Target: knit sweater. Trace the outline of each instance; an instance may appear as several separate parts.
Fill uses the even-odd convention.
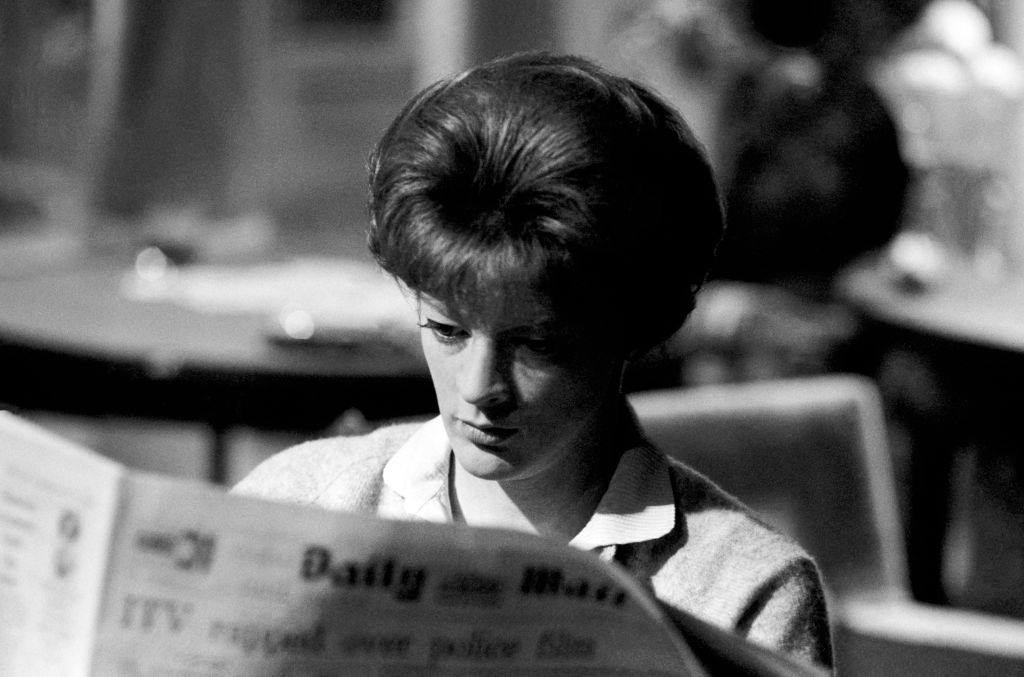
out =
[[[764,525],[746,507],[694,470],[655,451],[669,477],[675,506],[674,524],[660,537],[632,542],[626,540],[597,549],[602,557],[622,564],[664,603],[744,636],[756,643],[817,665],[832,665],[831,641],[822,586],[816,565],[798,545]],[[275,455],[258,466],[232,490],[238,493],[282,501],[391,517],[403,515],[403,498],[383,481],[384,468],[395,453],[414,435],[420,424],[405,424],[382,428],[366,436],[329,438],[299,445]]]

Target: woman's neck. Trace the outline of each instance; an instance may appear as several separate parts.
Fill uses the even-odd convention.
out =
[[[618,410],[598,418],[599,424],[591,427],[586,438],[578,441],[579,453],[563,455],[565,461],[531,477],[501,481],[482,479],[467,472],[453,458],[450,484],[453,515],[471,525],[507,528],[541,534],[569,541],[587,524],[605,492],[623,450],[621,439],[622,415]]]

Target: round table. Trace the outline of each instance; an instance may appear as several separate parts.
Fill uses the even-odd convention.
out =
[[[0,403],[11,407],[90,415],[116,415],[205,422],[218,432],[209,475],[216,482],[224,478],[226,452],[220,433],[237,424],[268,430],[322,431],[343,412],[354,407],[370,420],[426,414],[437,409],[424,361],[417,351],[389,340],[338,342],[283,341],[266,314],[254,312],[205,312],[175,302],[132,298],[124,293],[125,276],[131,269],[124,261],[90,260],[56,270],[0,278]]]
[[[871,319],[934,339],[1024,357],[1024,277],[987,278],[966,265],[952,266],[929,283],[918,283],[896,270],[883,259],[871,258],[854,265],[838,278],[837,287],[839,296]]]

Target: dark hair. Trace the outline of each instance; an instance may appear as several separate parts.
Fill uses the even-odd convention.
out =
[[[527,283],[549,301],[557,314],[572,322],[623,328],[619,337],[627,353],[647,349],[672,335],[692,309],[696,293],[705,279],[723,227],[717,189],[706,157],[687,125],[667,103],[636,82],[610,74],[581,57],[527,53],[500,58],[434,84],[415,96],[390,125],[370,158],[371,222],[368,245],[381,266],[414,291],[471,314]]]

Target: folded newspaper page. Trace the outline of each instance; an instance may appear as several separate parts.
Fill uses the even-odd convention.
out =
[[[133,472],[58,438],[10,414],[0,412],[0,675],[63,676],[110,675],[200,677],[283,675],[704,675],[701,665],[655,601],[625,572],[587,552],[524,534],[358,516],[231,495],[214,486]]]
[[[95,638],[96,623],[124,471],[119,465],[82,449],[6,413],[0,411],[0,675],[87,675]]]

